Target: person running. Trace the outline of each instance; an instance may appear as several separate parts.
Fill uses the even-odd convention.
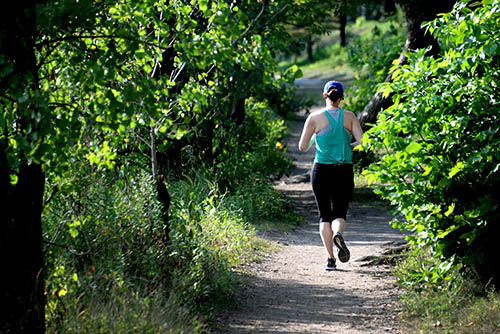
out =
[[[342,236],[346,226],[346,218],[348,207],[354,188],[354,180],[352,160],[352,147],[360,146],[363,133],[359,121],[353,112],[345,110],[339,106],[344,97],[344,90],[342,84],[337,81],[329,81],[324,85],[323,94],[326,104],[326,109],[311,113],[307,118],[304,125],[299,143],[299,151],[304,152],[309,150],[314,140],[316,147],[315,158],[311,173],[311,182],[320,218],[319,232],[328,257],[325,270],[334,270],[336,266],[336,259],[334,253],[334,244],[337,249],[337,256],[342,263],[350,260],[350,253]],[[355,142],[351,143],[353,135]]]

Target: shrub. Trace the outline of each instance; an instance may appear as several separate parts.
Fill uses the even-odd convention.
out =
[[[99,332],[108,327],[119,333],[134,327],[145,333],[171,330],[192,331],[197,321],[208,322],[218,308],[232,303],[232,289],[236,280],[234,273],[241,265],[257,258],[268,243],[256,236],[256,231],[248,222],[260,219],[277,219],[291,216],[286,200],[267,183],[247,183],[231,193],[222,193],[214,180],[200,171],[176,181],[170,181],[169,189],[172,199],[170,214],[171,233],[169,246],[165,244],[159,203],[155,196],[150,175],[144,172],[123,179],[110,172],[99,172],[83,163],[75,168],[71,185],[63,186],[50,202],[43,215],[47,258],[47,315],[49,332]],[[256,209],[265,198],[265,206]]]
[[[116,293],[123,295],[135,293],[141,295],[157,289],[166,289],[168,281],[168,265],[166,255],[167,250],[163,240],[163,224],[159,216],[160,205],[156,200],[149,175],[142,173],[125,180],[111,173],[97,171],[84,163],[76,165],[72,172],[72,178],[67,178],[44,211],[43,218],[47,276],[47,315],[49,327],[60,322],[64,323],[64,318],[73,312],[88,312],[87,307],[95,302],[96,297],[106,305]]]
[[[427,24],[427,28],[438,40],[442,49],[440,58],[425,57],[426,49],[409,54],[409,64],[395,69],[393,76],[394,82],[385,84],[381,89],[386,95],[394,90],[393,105],[379,114],[376,126],[367,133],[368,148],[385,152],[379,163],[372,165],[370,174],[371,180],[380,183],[379,192],[396,206],[395,216],[404,218],[395,220],[395,226],[415,232],[410,239],[420,246],[429,244],[433,256],[442,257],[454,263],[463,263],[464,268],[472,268],[483,282],[493,279],[498,285],[500,273],[496,258],[500,245],[492,236],[500,232],[499,194],[497,190],[500,184],[500,129],[498,121],[500,94],[500,49],[498,45],[500,26],[498,1],[485,0],[480,5],[461,0],[451,12]]]
[[[302,218],[294,212],[290,202],[286,199],[284,195],[272,187],[269,183],[261,182],[249,182],[230,194],[224,204],[229,210],[241,212],[241,216],[247,221],[260,229],[265,227],[270,221],[276,225],[283,224],[289,227],[296,227]]]
[[[205,167],[214,175],[218,183],[224,189],[236,189],[239,185],[252,183],[254,181],[268,181],[271,174],[280,175],[289,171],[292,165],[290,160],[286,156],[286,149],[282,143],[286,133],[286,127],[283,119],[271,108],[267,102],[260,102],[255,99],[248,99],[246,106],[246,115],[243,124],[239,127],[233,129],[217,140],[224,141],[224,150],[217,158],[213,166]]]

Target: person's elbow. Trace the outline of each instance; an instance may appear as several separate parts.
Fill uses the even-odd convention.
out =
[[[300,152],[306,152],[308,148],[307,145],[302,144],[304,143],[299,143],[298,147]]]

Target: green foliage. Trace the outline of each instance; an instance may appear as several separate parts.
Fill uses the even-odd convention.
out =
[[[402,326],[405,333],[459,333],[463,334],[482,333],[496,333],[500,327],[500,296],[489,286],[481,286],[476,284],[474,280],[460,271],[458,267],[451,267],[445,272],[446,279],[435,281],[436,272],[433,267],[443,266],[439,260],[430,256],[427,248],[420,248],[408,254],[407,258],[395,267],[394,272],[405,287],[400,299]]]
[[[225,205],[232,210],[239,210],[242,216],[250,223],[260,229],[265,226],[270,222],[277,224],[281,223],[295,228],[301,220],[300,216],[294,213],[289,201],[285,198],[283,194],[271,187],[268,183],[252,181],[240,187],[229,196],[225,202]]]
[[[224,148],[215,161],[214,166],[209,167],[214,173],[220,185],[227,189],[233,189],[242,184],[253,184],[248,180],[257,181],[267,180],[271,174],[280,175],[290,170],[292,164],[286,156],[286,150],[282,142],[286,134],[285,121],[271,109],[268,103],[258,101],[250,98],[246,103],[246,118],[240,126],[229,131],[222,129],[215,139],[216,146],[221,144]]]
[[[105,298],[99,295],[94,295],[91,300],[82,295],[67,301],[67,311],[59,322],[48,321],[46,331],[48,333],[88,334],[101,333],[142,333],[149,334],[164,333],[168,334],[199,333],[206,329],[202,323],[193,316],[192,312],[174,300],[166,299],[162,293],[152,292],[147,295],[141,295],[136,292],[124,293],[116,290],[107,294]]]
[[[225,208],[225,196],[220,194],[215,185],[200,175],[193,181],[178,181],[171,185],[173,201],[171,213],[172,219],[171,242],[167,248],[164,242],[163,222],[160,218],[159,204],[154,196],[151,178],[144,173],[125,179],[118,179],[112,175],[104,176],[92,172],[92,168],[80,166],[71,185],[66,185],[52,199],[44,214],[48,277],[47,282],[48,300],[47,315],[50,327],[67,326],[83,326],[82,321],[93,319],[97,325],[83,328],[98,328],[99,323],[117,326],[126,324],[124,317],[131,317],[140,305],[147,305],[154,302],[148,299],[151,291],[156,291],[155,295],[173,309],[177,304],[182,306],[179,311],[190,310],[192,317],[185,325],[189,325],[199,314],[209,317],[218,303],[227,303],[230,299],[234,278],[232,272],[234,267],[256,256],[265,244],[255,237],[255,232],[245,224],[240,210]],[[176,327],[176,313],[170,309],[169,314],[158,326]],[[107,304],[113,307],[109,314],[99,315],[91,313],[100,309],[105,309]],[[115,322],[103,316],[113,314],[116,306],[119,318]],[[74,312],[86,312],[86,317],[80,318],[70,316]],[[136,305],[127,311],[122,303]],[[141,325],[155,325],[146,321]]]
[[[264,244],[256,238],[254,229],[250,228],[241,212],[238,208],[228,209],[226,203],[228,195],[223,195],[218,189],[216,183],[210,181],[200,173],[193,178],[175,182],[170,186],[175,199],[172,209],[172,230],[171,235],[172,241],[169,256],[175,275],[173,284],[179,293],[182,303],[186,304],[204,314],[209,315],[222,304],[227,303],[230,299],[235,278],[233,272],[237,266],[257,256],[257,252],[261,250]]]
[[[394,16],[379,24],[375,25],[369,33],[362,34],[353,41],[348,47],[349,64],[355,69],[354,74],[354,81],[348,90],[356,94],[347,94],[345,105],[350,110],[362,111],[376,92],[379,85],[383,83],[389,74],[393,61],[398,58],[404,45],[405,31],[401,23],[397,21],[397,17]],[[365,24],[362,18],[358,18],[356,25],[361,26]]]
[[[298,217],[292,214],[288,202],[266,182],[254,180],[241,184],[232,192],[223,193],[210,175],[198,173],[170,183],[169,187],[172,198],[170,217],[171,230],[169,246],[164,244],[164,225],[161,219],[160,205],[155,197],[150,176],[145,173],[118,176],[111,172],[103,173],[81,162],[71,173],[72,179],[59,185],[59,191],[51,198],[43,217],[46,245],[48,305],[47,309],[48,325],[55,331],[97,331],[106,326],[129,328],[133,324],[146,332],[163,328],[186,328],[199,317],[204,321],[210,320],[214,311],[230,302],[235,278],[234,273],[241,265],[257,258],[260,251],[268,247],[267,243],[256,237],[255,230],[249,223],[257,224],[259,220],[285,220],[290,224],[296,224]],[[185,326],[175,321],[180,315],[173,311],[191,313],[191,319],[184,314]],[[160,307],[157,302],[170,309],[155,316],[153,311]],[[139,309],[147,306],[151,313]],[[72,316],[81,312],[86,316]],[[153,290],[156,298],[150,299]],[[140,315],[147,318],[140,321]]]
[[[444,289],[455,290],[463,284],[463,279],[458,270],[458,266],[452,266],[452,262],[439,260],[430,256],[428,247],[424,248],[414,248],[408,255],[407,259],[397,265],[395,269],[396,276],[399,277],[398,283],[405,287],[407,291],[411,291],[417,293],[421,293],[425,291],[431,291],[436,292]]]
[[[47,177],[46,206],[42,217],[47,279],[47,320],[53,331],[100,332],[107,326],[123,332],[134,326],[144,332],[175,328],[175,322],[165,324],[137,320],[142,316],[149,318],[156,309],[149,299],[153,290],[159,292],[155,300],[164,305],[182,305],[181,310],[210,316],[214,300],[227,298],[231,291],[234,267],[255,255],[262,246],[247,220],[289,217],[283,198],[272,191],[268,183],[270,175],[280,175],[290,167],[282,145],[285,127],[280,115],[295,107],[291,100],[293,80],[301,75],[295,66],[276,76],[274,54],[287,45],[289,36],[284,29],[285,21],[296,15],[306,15],[310,9],[303,2],[273,1],[267,4],[258,2],[158,1],[64,0],[40,2],[31,10],[33,26],[23,30],[21,58],[33,61],[24,68],[4,47],[14,37],[0,31],[0,104],[0,172],[14,187],[20,176],[19,166],[33,164],[41,165]],[[160,173],[171,176],[171,244],[166,244],[163,208],[158,201],[150,168],[154,156],[158,156]],[[197,175],[194,169],[210,171],[190,182],[182,178]],[[268,195],[264,210],[257,212],[256,206]],[[239,197],[244,190],[252,195],[247,203]],[[234,112],[240,101],[246,101],[242,113]],[[143,306],[152,312],[138,312]]]
[[[490,236],[498,234],[499,209],[498,186],[500,182],[500,136],[498,118],[500,96],[498,84],[500,80],[499,17],[498,1],[486,1],[473,5],[466,1],[460,1],[454,10],[427,24],[427,28],[438,40],[442,49],[440,58],[425,57],[426,50],[419,50],[408,54],[410,64],[394,68],[393,76],[394,82],[385,84],[381,88],[384,94],[395,93],[392,106],[380,113],[375,127],[368,131],[366,138],[367,146],[376,151],[385,152],[380,162],[372,166],[369,175],[372,181],[382,184],[377,190],[397,208],[395,226],[414,232],[410,240],[419,245],[429,245],[433,256],[442,257],[454,263],[463,263],[465,268],[472,268],[481,280],[486,281],[492,278],[496,281],[500,278],[500,274],[495,256],[499,251],[497,242]]]
[[[283,86],[273,84],[275,65],[273,53],[283,46],[288,37],[280,20],[285,13],[298,16],[297,5],[284,4],[277,1],[267,7],[255,2],[243,2],[238,6],[224,2],[195,1],[191,3],[155,1],[130,2],[85,0],[76,3],[72,1],[45,2],[36,6],[37,24],[33,39],[37,73],[14,80],[11,76],[14,70],[13,61],[0,55],[0,67],[8,85],[2,91],[2,102],[5,106],[0,117],[2,128],[2,143],[7,142],[6,153],[11,175],[16,176],[19,163],[33,161],[43,165],[46,172],[61,173],[76,153],[86,157],[91,163],[110,169],[116,157],[115,149],[123,145],[123,138],[138,137],[149,143],[149,137],[154,136],[160,141],[159,150],[169,151],[175,145],[193,145],[199,137],[209,137],[210,129],[215,125],[229,119],[234,99],[256,97],[263,102],[270,97],[266,95],[274,85],[284,92]],[[113,141],[98,139],[84,140],[88,131],[102,133],[114,133]],[[15,117],[23,115],[22,128]],[[221,152],[225,147],[215,147],[215,152]],[[286,81],[294,79],[285,75]],[[272,103],[285,102],[278,99]],[[141,140],[135,146],[143,145]]]
[[[163,225],[159,217],[159,204],[155,199],[148,176],[143,173],[126,181],[109,174],[103,175],[81,163],[73,172],[74,179],[69,183],[62,185],[44,211],[43,219],[46,244],[48,307],[48,318],[56,317],[70,306],[76,306],[72,302],[80,295],[87,299],[94,295],[106,296],[112,291],[127,293],[142,285],[150,288],[165,286],[167,262],[165,256],[166,248],[163,242]]]
[[[294,63],[307,73],[312,72],[317,68],[330,67],[330,70],[341,67],[347,63],[347,53],[346,48],[342,47],[339,42],[333,39],[333,41],[331,37],[326,40],[330,42],[326,45],[321,46],[323,47],[318,46],[316,50],[313,54],[313,62],[309,63],[308,59],[306,57],[302,57],[296,60]],[[287,66],[288,62],[283,62],[280,66]],[[324,42],[321,44],[325,44],[328,42]]]

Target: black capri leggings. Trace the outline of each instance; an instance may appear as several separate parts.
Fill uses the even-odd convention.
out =
[[[316,162],[313,166],[311,173],[311,182],[319,213],[320,218],[320,222],[331,222],[337,218],[341,218],[346,219],[349,202],[351,200],[354,188],[354,181],[353,168],[352,164],[343,164],[339,165],[329,164],[322,164]]]

